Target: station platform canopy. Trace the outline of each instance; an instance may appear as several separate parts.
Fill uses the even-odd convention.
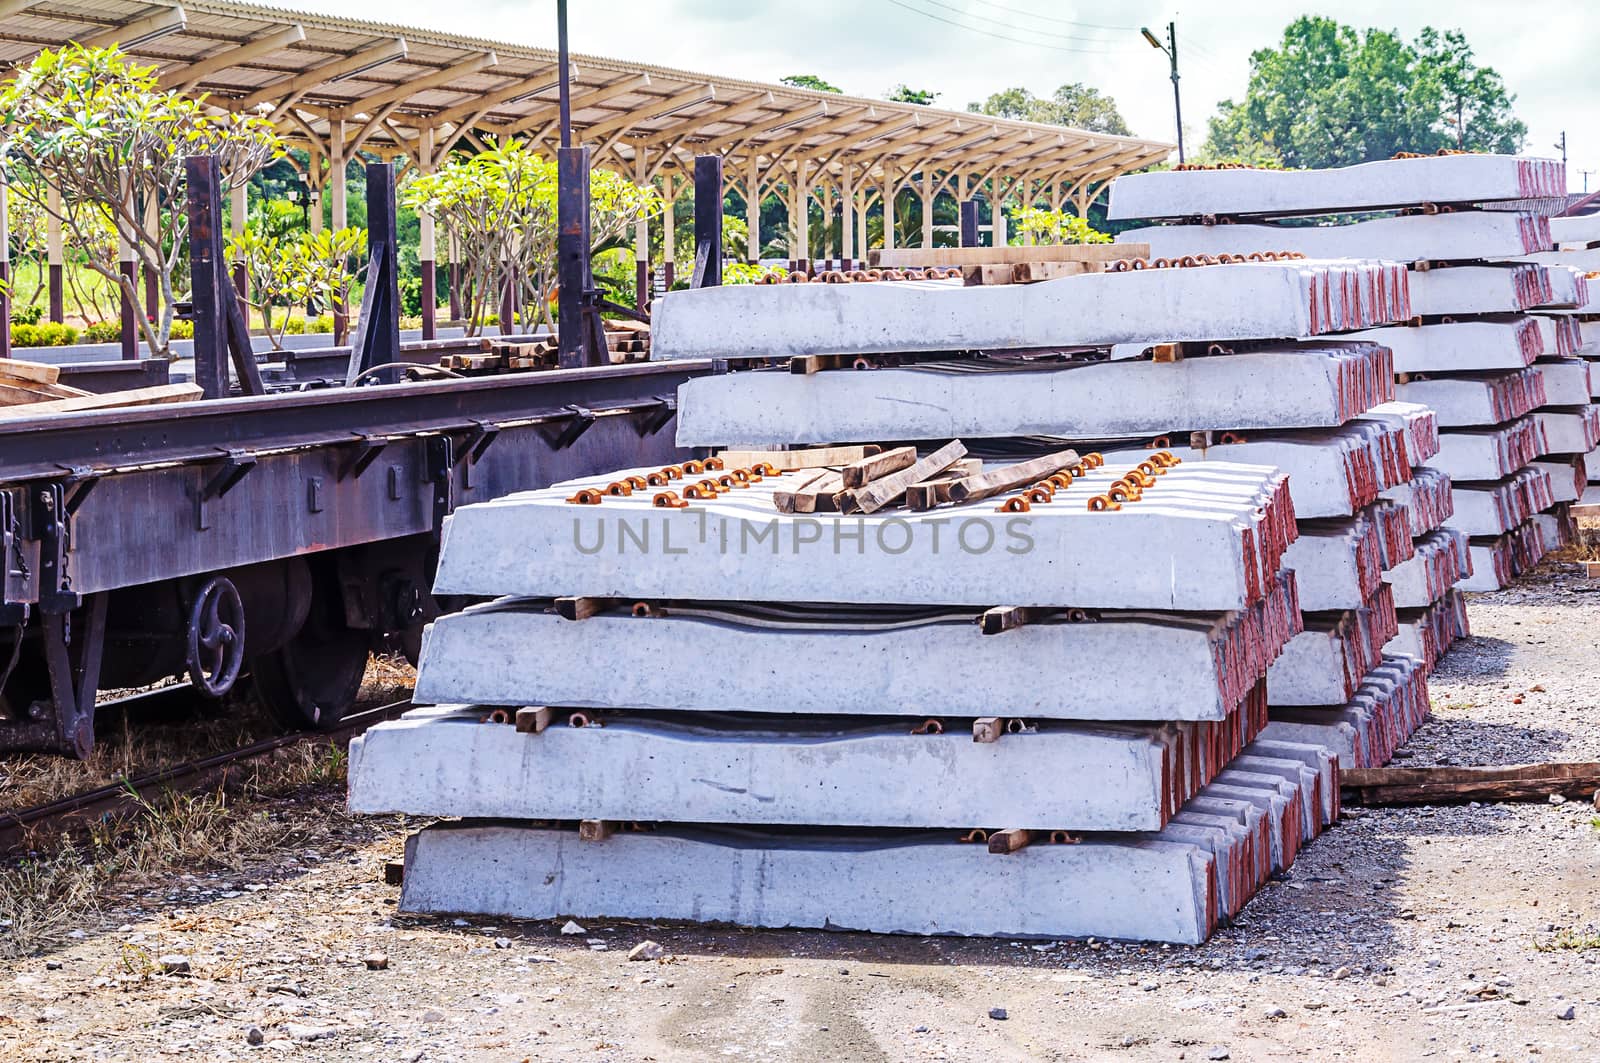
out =
[[[472,149],[488,136],[517,136],[550,149],[558,139],[558,56],[552,51],[435,31],[215,0],[174,3],[134,0],[0,0],[0,66],[24,63],[39,50],[68,43],[116,44],[141,61],[158,65],[164,86],[206,95],[218,107],[267,114],[288,141],[334,163],[364,150],[432,170],[452,149]],[[1043,197],[1084,207],[1090,194],[1112,177],[1166,159],[1171,145],[1154,141],[754,82],[586,55],[571,58],[573,124],[577,138],[591,146],[594,163],[638,179],[687,177],[695,154],[721,153],[730,181],[768,191],[780,185],[875,191],[874,198],[910,186],[925,195],[948,188],[962,198],[982,189],[994,199]]]

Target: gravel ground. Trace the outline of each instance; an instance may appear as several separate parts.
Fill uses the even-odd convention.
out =
[[[1356,811],[1307,849],[1286,879],[1269,884],[1233,924],[1200,948],[877,937],[593,922],[570,936],[554,925],[408,918],[394,912],[398,891],[382,883],[381,861],[398,856],[404,823],[351,820],[333,812],[338,794],[311,792],[300,811],[316,828],[305,849],[276,853],[246,873],[188,876],[132,896],[62,949],[16,963],[0,977],[0,1058],[26,1060],[262,1059],[283,1056],[309,1060],[1042,1059],[1182,1060],[1425,1059],[1600,1060],[1600,940],[1595,899],[1600,845],[1594,810],[1582,803]],[[1432,685],[1435,714],[1408,746],[1409,764],[1600,759],[1600,661],[1593,627],[1600,583],[1545,571],[1517,588],[1472,602],[1473,639],[1452,652]],[[627,950],[648,937],[666,948],[663,960],[629,963]],[[182,958],[187,973],[162,973],[162,957]]]

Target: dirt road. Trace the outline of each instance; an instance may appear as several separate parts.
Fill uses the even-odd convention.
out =
[[[557,925],[399,917],[396,889],[382,884],[381,861],[398,856],[404,825],[345,819],[336,792],[306,792],[274,813],[295,820],[303,840],[242,872],[188,876],[139,891],[63,947],[16,963],[0,977],[0,1058],[26,1060],[264,1059],[347,1060],[1158,1060],[1423,1059],[1600,1060],[1600,821],[1585,803],[1358,811],[1307,849],[1286,879],[1270,884],[1230,926],[1201,948],[904,938],[596,923],[567,935]],[[1451,654],[1432,686],[1435,715],[1408,747],[1409,763],[1600,759],[1600,582],[1547,574],[1519,588],[1473,601],[1474,638]],[[667,948],[666,960],[629,963],[627,950],[648,937]],[[163,973],[162,958],[188,964],[188,973]],[[384,955],[387,969],[369,970],[364,957]]]

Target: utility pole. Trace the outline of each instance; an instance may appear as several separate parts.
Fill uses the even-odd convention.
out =
[[[1597,171],[1589,169],[1584,169],[1579,171],[1583,178],[1583,191],[1586,195],[1588,191],[1588,180],[1590,175],[1596,173]]]
[[[1164,52],[1170,60],[1171,80],[1173,85],[1179,164],[1183,165],[1185,161],[1181,112],[1181,99],[1179,87],[1178,55],[1177,50],[1175,22],[1169,22],[1167,40],[1165,45],[1146,28],[1142,27],[1141,32],[1144,37],[1153,47]]]
[[[1564,170],[1568,163],[1567,144],[1567,135],[1565,130],[1562,130],[1560,140],[1553,146],[1560,150]]]

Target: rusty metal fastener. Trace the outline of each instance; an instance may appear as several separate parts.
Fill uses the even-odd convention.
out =
[[[751,466],[751,471],[756,474],[764,477],[780,475],[779,471],[775,466],[768,462],[759,462]]]
[[[1049,834],[1049,842],[1052,844],[1074,844],[1078,843],[1080,839],[1075,835],[1070,832],[1063,830],[1052,830]]]
[[[682,468],[686,476],[689,475],[700,475],[704,473],[706,469],[705,462],[697,459],[691,459],[682,463]]]
[[[574,712],[568,718],[568,725],[575,728],[583,728],[591,725],[591,718],[583,712]]]
[[[1088,499],[1087,508],[1093,512],[1120,510],[1121,504],[1104,494],[1099,494]]]
[[[632,475],[624,478],[623,482],[630,486],[634,490],[643,490],[650,486],[645,478],[636,475]]]
[[[496,708],[483,717],[480,722],[495,724],[506,724],[514,722],[512,716],[505,708]]]
[[[1007,499],[997,508],[996,512],[1014,513],[1029,512],[1031,508],[1030,500],[1025,496],[1019,495]]]
[[[586,488],[578,491],[566,499],[568,504],[591,505],[599,505],[604,497],[599,490]]]
[[[646,477],[646,485],[652,487],[663,487],[668,485],[671,481],[660,471],[649,473]]]
[[[1032,504],[1044,504],[1053,500],[1053,487],[1040,484],[1036,484],[1025,493],[1026,499]]]
[[[664,467],[659,471],[669,479],[682,479],[684,476],[684,471],[682,467],[678,465],[669,465]]]
[[[709,471],[722,471],[725,467],[725,461],[720,457],[711,457],[704,460],[704,468]]]
[[[725,491],[730,490],[735,487],[748,487],[748,483],[739,483],[730,475],[725,474],[718,477],[716,481],[720,488]]]
[[[654,508],[684,508],[688,506],[688,502],[679,498],[676,492],[670,491],[663,491],[656,494],[651,501]]]
[[[1073,481],[1072,475],[1066,471],[1058,471],[1047,478],[1047,482],[1051,483],[1058,489],[1064,490],[1069,487]]]
[[[609,484],[606,488],[604,494],[608,496],[617,497],[626,497],[631,495],[633,490],[632,486],[626,482],[616,481]]]
[[[913,728],[910,733],[914,735],[938,735],[944,733],[944,726],[942,720],[935,718],[929,718],[919,725]]]
[[[715,487],[705,487],[698,483],[687,486],[684,491],[684,497],[691,500],[702,501],[707,501],[715,499],[717,492]]]
[[[975,843],[982,844],[988,842],[989,832],[981,828],[974,828],[957,838],[960,843]]]

